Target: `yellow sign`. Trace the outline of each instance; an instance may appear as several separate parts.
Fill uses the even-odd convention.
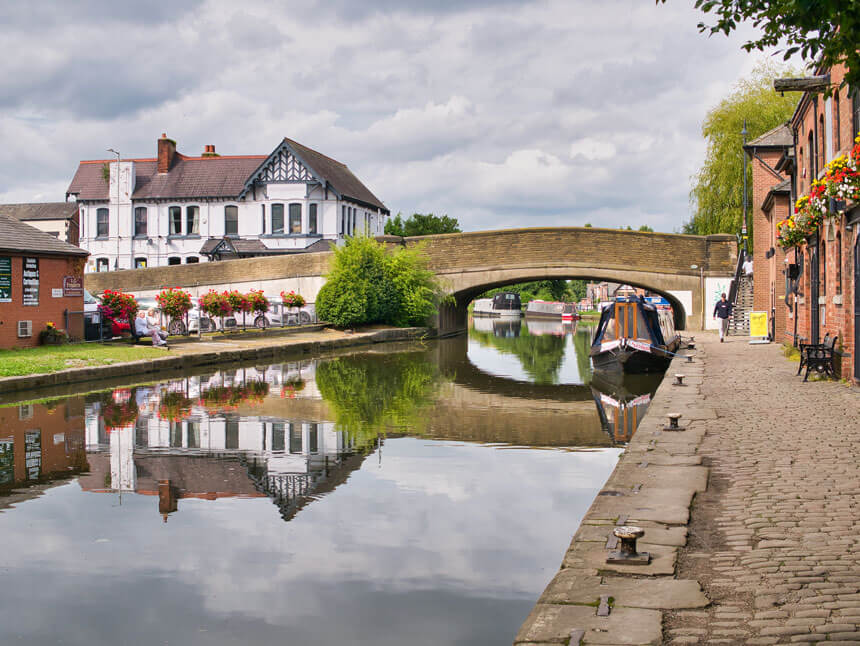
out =
[[[749,313],[750,331],[750,337],[768,337],[768,316],[767,312],[761,311],[757,312],[755,311]]]

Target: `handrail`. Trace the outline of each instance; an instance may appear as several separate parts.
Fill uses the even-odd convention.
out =
[[[738,255],[738,259],[735,274],[729,289],[728,300],[733,305],[735,305],[737,297],[740,277],[742,270],[742,266],[745,259],[745,253],[742,249]]]

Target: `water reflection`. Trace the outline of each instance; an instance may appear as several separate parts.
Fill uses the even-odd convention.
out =
[[[577,339],[588,331],[517,322],[449,341],[263,366],[239,366],[40,403],[0,408],[0,566],[7,584],[0,591],[0,642],[55,643],[60,633],[68,644],[273,643],[287,635],[300,644],[507,644],[555,570],[572,531],[616,462],[618,444],[630,438],[612,426],[619,417],[610,402],[653,392],[654,384],[599,384],[580,357]]]

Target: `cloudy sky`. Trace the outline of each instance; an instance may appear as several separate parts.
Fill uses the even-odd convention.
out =
[[[675,231],[688,216],[689,179],[704,156],[700,127],[703,116],[759,59],[739,49],[747,29],[734,38],[700,36],[692,0],[673,0],[657,7],[652,0],[301,0],[207,0],[118,2],[111,0],[0,3],[0,202],[61,201],[80,159],[102,159],[111,146],[126,156],[152,157],[161,131],[177,140],[180,153],[199,154],[210,143],[222,154],[268,154],[285,135],[345,162],[394,213],[431,212],[456,216],[465,230],[541,225],[650,226],[662,231]]]

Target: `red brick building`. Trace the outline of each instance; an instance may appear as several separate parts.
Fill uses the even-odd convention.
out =
[[[826,165],[835,158],[850,152],[860,131],[860,91],[840,86],[845,74],[844,65],[828,69],[818,69],[816,90],[803,91],[794,114],[788,123],[746,145],[745,149],[752,162],[753,181],[752,208],[754,223],[753,255],[755,268],[755,309],[769,312],[774,322],[775,340],[792,344],[821,341],[826,334],[837,335],[838,370],[841,377],[860,383],[860,359],[855,351],[856,332],[860,322],[860,294],[856,288],[860,278],[860,203],[829,201],[828,214],[820,228],[796,247],[782,250],[777,243],[777,224],[793,213],[797,199],[810,193],[813,181],[824,177]],[[828,88],[832,89],[832,96],[825,96]]]
[[[50,321],[58,328],[65,328],[66,312],[83,312],[83,272],[88,253],[80,248],[73,246],[7,215],[0,213],[0,349],[38,345],[40,333]],[[69,329],[67,333],[76,338],[83,338],[83,329]],[[82,328],[83,316],[74,318],[77,328]]]

